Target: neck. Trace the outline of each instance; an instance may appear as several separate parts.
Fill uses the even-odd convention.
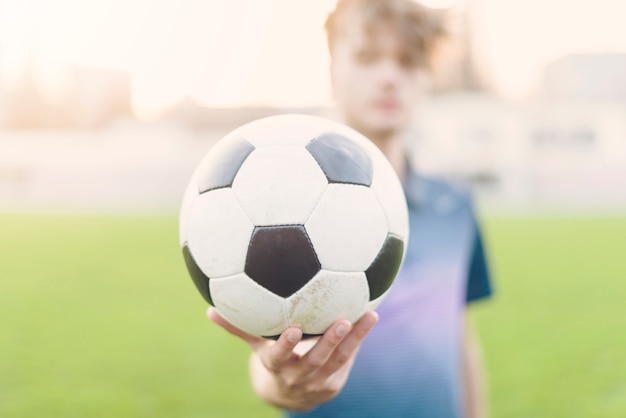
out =
[[[403,180],[405,176],[407,168],[405,150],[402,136],[398,133],[386,135],[368,135],[364,134],[380,149],[387,158],[396,172],[399,178]]]

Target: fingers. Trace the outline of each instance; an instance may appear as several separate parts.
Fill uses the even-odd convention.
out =
[[[378,314],[373,311],[366,312],[353,326],[352,330],[334,350],[319,372],[321,376],[329,376],[336,372],[341,367],[353,358],[363,340],[378,321]]]
[[[267,369],[276,374],[284,365],[290,361],[296,360],[300,357],[292,351],[302,339],[302,332],[299,328],[292,327],[283,332],[275,344],[271,345],[266,356],[261,353],[257,353],[261,356],[261,360]]]
[[[377,313],[373,311],[366,312],[354,325],[344,319],[335,321],[324,334],[307,353],[302,356],[295,353],[296,346],[302,341],[302,331],[294,327],[287,329],[275,342],[249,334],[237,328],[224,319],[214,308],[210,307],[207,312],[208,318],[228,332],[246,341],[256,353],[260,360],[269,371],[275,373],[280,373],[286,365],[292,364],[298,370],[297,375],[301,376],[314,375],[322,378],[330,376],[347,363],[353,359],[361,343],[379,319]]]
[[[330,328],[326,331],[322,337],[315,345],[303,358],[302,373],[307,374],[315,371],[325,365],[325,364],[342,341],[352,330],[352,326],[349,321],[342,319],[333,323]]]
[[[290,328],[283,332],[279,338],[275,343],[264,338],[249,334],[232,325],[221,316],[214,307],[210,307],[207,311],[207,315],[210,320],[220,326],[228,332],[242,339],[248,343],[256,353],[261,346],[271,346],[267,354],[263,353],[257,353],[267,368],[271,370],[279,368],[281,364],[291,359],[296,355],[292,353],[294,348],[302,340],[302,331],[297,328]]]
[[[253,335],[247,333],[234,326],[227,321],[219,314],[215,308],[209,307],[207,311],[207,316],[210,320],[218,325],[224,329],[228,332],[242,339],[248,343],[254,350],[254,347],[265,340],[263,338]]]

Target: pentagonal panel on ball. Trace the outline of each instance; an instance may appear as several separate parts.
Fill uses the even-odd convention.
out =
[[[356,321],[365,311],[369,298],[367,282],[363,272],[333,272],[322,269],[315,277],[300,290],[286,300],[286,309],[291,326],[298,326],[307,334],[322,334],[336,319],[345,318],[352,322]]]
[[[200,269],[208,276],[212,278],[227,276],[243,272],[248,245],[254,226],[242,210],[231,188],[224,188],[204,193],[198,197],[190,212],[186,228],[186,233],[189,247]]]
[[[262,336],[278,335],[288,327],[284,307],[284,299],[272,293],[258,284],[243,273],[229,277],[210,280],[210,290],[214,305],[218,311],[226,320],[240,329],[251,334]]]
[[[370,291],[370,301],[379,297],[389,289],[402,264],[404,252],[404,243],[401,238],[389,233],[379,253],[373,262],[365,271]]]
[[[303,225],[282,226],[256,227],[251,238],[245,265],[245,271],[247,275],[263,287],[280,296],[287,297],[299,290],[315,276],[320,269],[320,264]]]
[[[214,145],[201,162],[195,174],[199,192],[202,193],[208,191],[231,186],[234,179],[240,167],[254,149],[254,146],[242,138],[233,135],[229,135]]]
[[[327,185],[325,176],[311,155],[302,146],[271,146],[257,149],[249,156],[240,169],[233,183],[233,188],[243,208],[255,225],[272,225],[303,224],[309,216]]]
[[[307,150],[311,153],[322,169],[330,183],[339,183],[358,184],[369,186],[372,180],[372,162],[365,149],[356,142],[343,135],[333,132],[329,132],[319,136],[306,146]]]
[[[338,271],[364,271],[371,263],[379,252],[387,234],[387,223],[385,215],[372,191],[367,187],[363,186],[342,184],[330,184],[318,204],[305,226],[314,247],[323,269]]]
[[[183,246],[183,255],[186,266],[189,273],[197,289],[204,298],[209,304],[214,305],[210,294],[209,288],[209,284],[210,278],[204,274],[197,264],[186,242]]]

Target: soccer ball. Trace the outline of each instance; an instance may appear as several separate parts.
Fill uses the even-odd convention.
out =
[[[300,327],[305,335],[320,335],[334,321],[340,318],[355,321],[368,310],[375,309],[384,297],[403,261],[408,235],[408,214],[403,189],[391,165],[377,147],[362,135],[342,124],[318,117],[299,115],[280,115],[257,120],[236,129],[217,142],[199,164],[186,190],[180,214],[180,240],[186,265],[199,292],[230,323],[251,334],[275,338],[290,326]]]

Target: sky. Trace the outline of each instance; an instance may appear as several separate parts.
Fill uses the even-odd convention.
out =
[[[131,76],[133,108],[138,116],[150,119],[187,96],[205,106],[269,105],[286,106],[307,106],[326,105],[332,102],[328,77],[329,60],[322,24],[336,0],[0,0],[0,86],[12,86],[28,66],[46,101],[54,102],[63,99],[73,65],[127,71]],[[626,2],[620,0],[419,0],[432,7],[469,7],[476,58],[496,92],[513,99],[523,99],[532,93],[546,64],[566,54],[607,52],[626,53],[626,28],[622,23],[626,10]]]

